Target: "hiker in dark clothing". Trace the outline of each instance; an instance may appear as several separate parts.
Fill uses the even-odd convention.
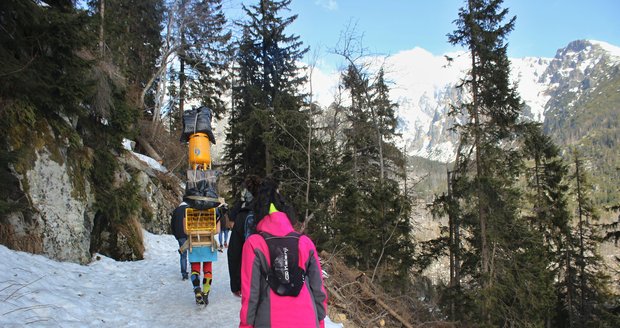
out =
[[[249,175],[244,181],[240,199],[237,200],[229,212],[229,218],[235,221],[230,236],[228,252],[227,251],[231,292],[237,296],[241,297],[241,256],[243,245],[245,241],[246,231],[245,232],[246,219],[251,212],[250,207],[253,199],[253,195],[257,193],[260,182],[260,177],[253,175]]]
[[[216,214],[217,222],[220,226],[220,231],[218,234],[219,247],[217,251],[222,252],[224,248],[228,248],[228,239],[231,228],[227,204],[224,203],[216,208]]]
[[[188,206],[188,204],[182,201],[179,206],[172,212],[171,219],[171,231],[177,240],[180,248],[187,240],[187,236],[184,231],[184,225],[185,211]],[[179,251],[180,255],[180,265],[182,280],[187,280],[188,278],[187,266],[188,256],[187,250],[183,251]]]

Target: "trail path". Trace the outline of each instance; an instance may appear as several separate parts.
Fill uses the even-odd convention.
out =
[[[119,262],[103,256],[86,266],[70,263],[54,261],[42,256],[10,250],[0,244],[0,327],[179,327],[191,324],[192,327],[237,328],[239,321],[240,300],[230,292],[226,251],[219,254],[219,260],[213,264],[214,278],[209,298],[210,303],[206,308],[196,305],[190,281],[181,281],[176,241],[172,235],[156,235],[144,232],[146,250],[144,260],[132,262]],[[326,319],[326,328],[343,327]]]

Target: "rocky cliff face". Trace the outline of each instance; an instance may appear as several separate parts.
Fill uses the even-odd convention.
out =
[[[125,172],[125,179],[133,179],[138,184],[142,201],[142,208],[140,221],[142,228],[152,233],[161,234],[169,232],[170,222],[170,215],[173,210],[179,203],[180,198],[183,193],[182,181],[172,174],[166,171],[162,171],[155,168],[145,158],[145,156],[128,151],[118,158],[126,170],[134,170],[136,173],[132,176]]]
[[[89,181],[84,182],[85,188],[83,197],[75,190],[66,161],[62,163],[58,163],[51,159],[50,154],[46,149],[42,149],[38,154],[33,168],[27,172],[23,180],[29,187],[25,193],[32,203],[33,218],[40,230],[42,238],[42,252],[49,257],[63,261],[70,261],[84,263],[90,259],[89,248],[90,234],[93,224],[94,211],[93,206],[93,199]],[[37,234],[37,230],[31,232]]]
[[[559,129],[566,129],[566,120],[584,110],[595,92],[601,92],[602,86],[617,78],[620,67],[620,48],[615,48],[607,44],[598,42],[581,40],[572,42],[565,48],[559,49],[555,57],[546,69],[539,82],[547,86],[546,93],[550,98],[545,107],[545,131],[552,135]],[[608,107],[614,104],[603,104]]]
[[[511,76],[524,103],[522,119],[542,123],[546,132],[562,150],[576,149],[587,164],[592,183],[595,187],[595,200],[602,203],[617,204],[620,197],[617,185],[620,173],[617,169],[620,163],[620,92],[620,48],[600,41],[577,40],[558,50],[554,58],[527,58],[511,59]],[[445,163],[454,160],[455,148],[458,144],[457,135],[449,130],[456,123],[465,121],[467,117],[453,117],[448,114],[452,106],[462,103],[464,95],[460,94],[457,81],[466,75],[468,62],[466,54],[456,56],[450,69],[437,67],[427,69],[438,75],[442,72],[449,75],[441,81],[417,81],[406,88],[407,94],[402,94],[403,90],[396,90],[400,100],[399,116],[403,117],[401,128],[410,155]],[[410,176],[423,176],[432,172],[415,166],[410,171]],[[431,167],[436,172],[446,172],[440,162]],[[446,180],[439,180],[439,191],[446,187]],[[423,92],[410,92],[416,87]],[[401,80],[394,79],[397,86]],[[403,79],[407,76],[394,75]]]
[[[31,153],[29,164],[11,168],[13,181],[5,181],[7,188],[11,188],[11,202],[23,204],[0,219],[0,243],[14,249],[41,254],[60,261],[68,261],[85,264],[90,261],[94,251],[119,259],[126,260],[143,258],[142,229],[155,233],[166,233],[169,229],[169,215],[178,201],[181,192],[180,181],[172,175],[156,170],[131,151],[124,152],[118,156],[119,168],[115,175],[118,185],[132,180],[137,185],[139,202],[136,213],[127,213],[126,223],[119,225],[110,224],[101,215],[95,202],[94,187],[86,171],[82,171],[74,166],[76,154],[69,149],[67,141],[56,135],[50,127],[43,124],[30,142],[26,141]],[[92,159],[92,150],[83,146],[81,160],[87,167]]]

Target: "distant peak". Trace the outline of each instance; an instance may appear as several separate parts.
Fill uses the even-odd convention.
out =
[[[567,46],[558,50],[556,57],[565,55],[567,53],[576,52],[580,52],[586,50],[593,45],[589,42],[591,41],[585,40],[574,40],[576,41],[571,41]]]
[[[615,46],[610,44],[606,42],[594,40],[576,40],[571,42],[564,48],[558,50],[556,57],[561,57],[569,53],[589,51],[594,48],[599,48],[606,52],[611,56],[620,57],[620,47]]]
[[[594,40],[588,40],[591,44],[600,46],[600,47],[606,51],[611,55],[620,58],[620,47],[612,45],[606,42]]]

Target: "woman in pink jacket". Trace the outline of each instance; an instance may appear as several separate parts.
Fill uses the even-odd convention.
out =
[[[292,209],[278,192],[276,183],[266,178],[261,185],[253,207],[256,218],[260,218],[256,224],[255,229],[256,233],[251,235],[244,244],[242,253],[241,274],[241,284],[242,306],[240,314],[240,327],[268,328],[288,328],[293,327],[306,328],[324,328],[324,319],[327,314],[327,294],[323,282],[321,266],[315,246],[308,236],[295,234],[290,218],[294,220],[294,213]],[[282,239],[298,240],[298,246],[297,259],[297,264],[304,272],[298,288],[293,293],[297,296],[281,296],[281,289],[277,294],[272,288],[275,275],[270,275],[271,267],[270,249],[265,238],[270,239]],[[273,262],[282,264],[281,257]],[[274,243],[270,242],[270,246],[274,247]]]

